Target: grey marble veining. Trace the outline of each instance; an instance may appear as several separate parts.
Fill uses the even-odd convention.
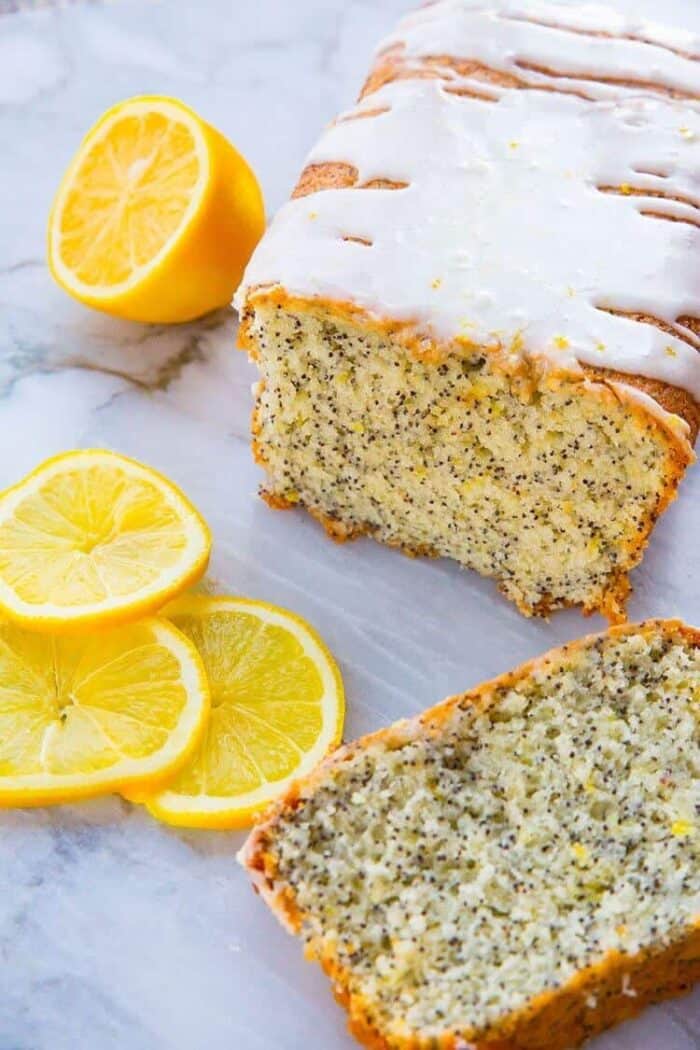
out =
[[[44,264],[44,225],[57,180],[85,130],[109,104],[138,92],[175,94],[191,104],[235,141],[261,176],[270,213],[283,201],[320,126],[354,96],[364,75],[372,46],[406,5],[405,0],[124,0],[115,4],[72,4],[16,14],[0,3],[0,455],[0,486],[13,481],[43,457],[72,446],[105,445],[150,462],[179,482],[209,518],[216,542],[209,582],[221,590],[250,594],[294,608],[318,626],[341,662],[348,692],[350,737],[412,712],[601,623],[566,612],[547,624],[522,619],[487,583],[444,562],[411,561],[367,541],[336,548],[302,513],[274,514],[254,496],[260,478],[247,449],[252,369],[234,347],[235,321],[229,310],[195,324],[168,329],[120,323],[75,305],[52,284]],[[0,813],[0,1050],[349,1050],[353,1046],[324,979],[254,897],[233,860],[241,835],[167,830],[125,802],[111,798],[68,808]],[[658,528],[648,557],[634,578],[633,617],[679,614],[700,622],[700,471],[695,470]],[[689,1050],[700,1045],[700,992],[617,1030],[595,1044],[597,1050]],[[696,0],[677,0],[671,6],[697,20]],[[653,12],[655,0],[636,4]]]

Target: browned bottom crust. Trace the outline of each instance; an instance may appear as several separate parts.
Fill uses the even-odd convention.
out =
[[[300,501],[294,502],[263,487],[259,494],[271,509],[280,510],[304,509],[319,523],[332,541],[339,544],[349,542],[364,536],[376,539],[376,531],[371,525],[360,523],[345,523],[324,513],[321,509],[306,505]],[[612,624],[623,623],[626,619],[626,604],[632,589],[628,574],[622,572],[610,579],[610,583],[599,605],[585,606],[582,611],[586,617],[599,612]],[[554,601],[553,596],[547,595],[534,608],[517,602],[518,610],[527,617],[537,616],[548,620],[552,612],[559,609],[577,607],[575,602]],[[386,545],[398,550],[408,558],[439,558],[440,554],[430,547],[408,547],[399,543],[387,541]],[[503,588],[497,584],[499,590],[503,593]],[[256,461],[263,463],[257,456]]]
[[[431,1042],[413,1039],[390,1043],[374,1028],[364,1012],[351,1000],[341,969],[332,958],[319,958],[321,966],[333,982],[333,994],[342,1007],[349,1011],[348,1028],[359,1042],[372,1050],[480,1050],[571,1050],[604,1031],[636,1016],[649,1006],[687,994],[700,979],[700,928],[696,928],[687,939],[662,951],[641,953],[631,956],[611,952],[595,966],[581,972],[563,988],[540,996],[520,1015],[476,1041],[466,1042],[460,1037],[450,1033]]]

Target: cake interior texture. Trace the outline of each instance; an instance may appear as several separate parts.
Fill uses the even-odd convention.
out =
[[[587,384],[582,376],[537,379],[534,365],[523,363],[518,377],[505,373],[492,353],[468,346],[439,360],[423,360],[390,334],[310,304],[298,309],[272,301],[247,307],[247,340],[262,374],[254,420],[256,456],[268,473],[267,493],[275,502],[305,505],[340,539],[364,532],[413,553],[444,555],[497,580],[502,591],[527,613],[543,613],[562,605],[579,604],[616,618],[625,604],[628,571],[640,559],[649,531],[671,497],[685,464],[678,442],[650,414],[622,401],[602,383]]]
[[[290,888],[302,934],[318,957],[333,955],[350,996],[362,1000],[371,1029],[383,1032],[385,1046],[419,1045],[400,1041],[417,1033],[428,1042],[448,1030],[470,1038],[525,1008],[535,997],[562,988],[578,972],[613,952],[623,959],[649,951],[663,951],[692,926],[700,911],[699,735],[700,655],[696,642],[678,634],[632,633],[558,651],[551,662],[539,662],[531,674],[495,685],[485,698],[469,693],[427,713],[419,731],[379,734],[332,765],[313,788],[277,816],[265,837],[278,882]],[[634,1013],[635,977],[626,989],[623,967],[622,998]],[[593,1016],[598,1005],[593,992],[586,1003]],[[552,1045],[517,1041],[496,1046]]]

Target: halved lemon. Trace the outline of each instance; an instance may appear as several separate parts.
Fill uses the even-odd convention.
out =
[[[7,622],[0,624],[0,805],[40,805],[85,797],[126,786],[158,782],[184,764],[201,737],[209,706],[209,690],[202,662],[191,642],[169,622],[154,618],[94,635],[75,637],[35,634]]]
[[[188,764],[162,791],[146,799],[140,791],[126,793],[134,801],[142,800],[155,817],[173,825],[216,828],[238,828],[250,825],[255,814],[283,792],[293,780],[309,772],[341,739],[344,716],[344,694],[341,676],[333,657],[315,631],[298,616],[263,602],[240,598],[193,595],[180,598],[163,611],[194,644],[202,657],[210,683],[212,703],[207,730]]]
[[[41,464],[20,483],[0,495],[0,609],[10,618],[36,630],[67,630],[128,621],[155,610],[199,578],[206,568],[212,539],[203,519],[180,491],[160,474],[126,457],[104,450],[78,450],[64,453]]]
[[[264,208],[260,187],[249,165],[229,141],[179,100],[157,96],[143,96],[126,100],[109,109],[88,133],[63,178],[52,207],[48,231],[48,258],[52,275],[63,288],[80,301],[114,315],[138,321],[164,323],[189,320],[230,302],[247,262],[265,227]]]

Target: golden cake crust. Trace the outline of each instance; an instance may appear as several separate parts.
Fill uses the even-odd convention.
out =
[[[309,944],[305,952],[310,960],[318,961],[333,983],[334,995],[348,1013],[348,1026],[353,1035],[370,1050],[517,1050],[567,1050],[642,1011],[647,1006],[687,992],[700,978],[700,915],[684,936],[665,948],[653,948],[631,955],[611,950],[595,964],[579,971],[563,986],[534,998],[525,1008],[506,1017],[486,1031],[467,1035],[448,1030],[433,1040],[419,1036],[388,1038],[372,1024],[370,1004],[362,996],[351,993],[351,975],[340,963],[336,955],[325,946]],[[307,777],[297,783],[264,815],[245,845],[240,858],[253,878],[253,886],[289,931],[299,933],[304,919],[290,886],[278,883],[275,857],[269,848],[269,838],[278,820],[295,810],[302,799],[310,796],[329,770],[349,760],[353,755],[375,743],[389,743],[438,733],[455,706],[467,699],[478,710],[487,710],[498,692],[516,685],[519,681],[545,669],[565,656],[591,646],[599,637],[618,638],[633,634],[681,636],[693,647],[700,647],[700,631],[677,620],[651,620],[635,625],[626,624],[611,628],[603,635],[590,635],[551,651],[467,692],[447,699],[418,716],[366,736],[329,756]]]

